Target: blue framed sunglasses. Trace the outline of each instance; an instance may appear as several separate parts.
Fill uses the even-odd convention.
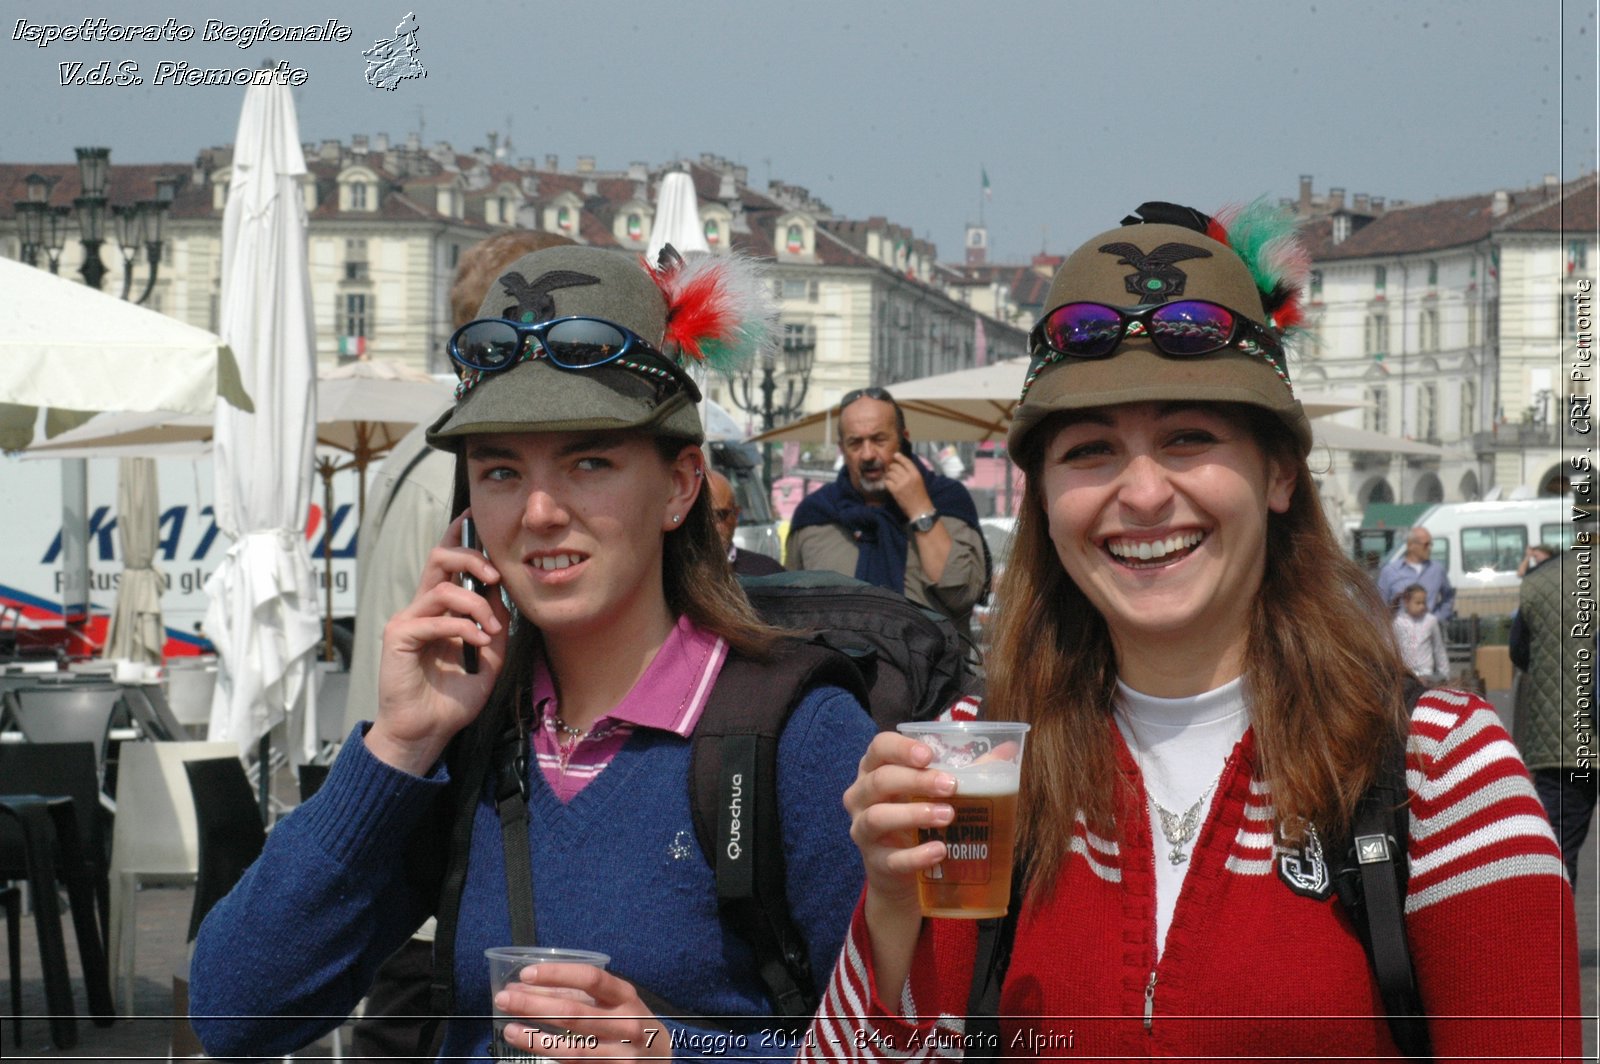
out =
[[[469,372],[472,383],[528,360],[542,357],[563,370],[580,371],[616,364],[654,378],[670,380],[685,388],[696,403],[702,399],[697,385],[683,369],[648,342],[625,327],[603,319],[584,316],[572,316],[540,322],[526,323],[503,318],[476,319],[456,330],[447,343],[452,360]],[[465,377],[462,384],[470,388]]]

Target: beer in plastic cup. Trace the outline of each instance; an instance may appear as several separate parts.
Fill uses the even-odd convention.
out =
[[[1009,905],[1016,830],[1016,816],[1021,760],[1028,723],[953,720],[949,722],[909,722],[898,725],[897,731],[929,746],[935,753],[930,766],[956,778],[956,792],[950,797],[913,799],[948,804],[955,810],[951,823],[941,828],[918,829],[918,843],[937,840],[946,844],[946,858],[938,865],[919,873],[919,897],[923,916],[977,919],[1005,916]]]
[[[524,1062],[528,1064],[555,1064],[558,1058],[569,1055],[563,1049],[587,1044],[587,1037],[575,1035],[558,1027],[547,1027],[504,1012],[495,1006],[490,1051],[491,1059]],[[491,998],[507,985],[518,982],[522,970],[529,965],[545,963],[572,963],[587,964],[604,969],[610,961],[610,956],[596,952],[536,946],[510,946],[485,949],[490,968]],[[504,1032],[507,1023],[519,1023],[531,1029],[531,1033],[519,1036],[515,1042],[506,1039]],[[591,1005],[587,996],[557,988],[546,988],[547,992],[557,995],[571,994]]]

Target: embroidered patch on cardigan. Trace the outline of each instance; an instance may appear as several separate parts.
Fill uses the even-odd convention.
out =
[[[1326,900],[1333,892],[1333,883],[1320,840],[1314,827],[1308,827],[1303,846],[1293,847],[1279,842],[1276,847],[1279,878],[1295,893],[1316,900]]]

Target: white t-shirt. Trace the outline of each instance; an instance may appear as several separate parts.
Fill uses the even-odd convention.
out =
[[[1201,695],[1179,698],[1160,698],[1139,693],[1118,680],[1115,719],[1138,765],[1150,800],[1147,811],[1154,843],[1157,922],[1157,956],[1161,951],[1190,862],[1170,860],[1173,849],[1192,856],[1199,829],[1176,847],[1169,842],[1154,803],[1158,803],[1179,819],[1199,801],[1202,824],[1216,797],[1216,785],[1226,762],[1248,725],[1242,677]]]

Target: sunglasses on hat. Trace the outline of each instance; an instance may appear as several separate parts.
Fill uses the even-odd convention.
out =
[[[860,399],[865,398],[886,402],[894,403],[894,397],[885,389],[876,385],[848,391],[841,400],[838,409],[841,411]]]
[[[1055,308],[1038,321],[1030,335],[1030,345],[1036,352],[1024,386],[1023,397],[1042,368],[1068,357],[1093,360],[1111,358],[1126,337],[1146,338],[1161,355],[1178,359],[1198,357],[1234,346],[1248,354],[1259,355],[1271,363],[1284,381],[1288,381],[1284,351],[1275,336],[1250,319],[1222,305],[1202,300],[1184,300],[1126,309],[1094,302],[1073,302]]]
[[[701,401],[701,391],[690,376],[647,341],[625,327],[603,319],[584,316],[571,316],[537,323],[525,323],[502,318],[477,319],[461,327],[449,338],[448,349],[451,359],[468,371],[457,390],[458,398],[486,375],[497,373],[528,360],[542,357],[563,370],[580,371],[616,364],[654,378],[670,380],[687,390],[695,402]]]

